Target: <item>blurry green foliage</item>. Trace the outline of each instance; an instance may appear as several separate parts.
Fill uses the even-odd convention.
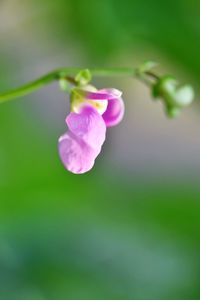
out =
[[[198,299],[200,295],[199,286],[199,272],[200,188],[198,182],[190,178],[168,178],[161,174],[160,179],[149,179],[148,175],[141,177],[136,174],[115,174],[115,170],[109,174],[100,169],[100,157],[93,172],[80,176],[75,176],[66,172],[60,164],[57,154],[57,138],[61,134],[60,129],[47,130],[41,117],[36,118],[30,110],[31,104],[37,97],[37,93],[32,96],[0,106],[0,272],[0,299],[9,300],[57,300],[114,299],[161,300],[174,299],[179,300]],[[35,31],[38,35],[51,38],[54,43],[60,42],[64,49],[68,48],[69,34],[83,49],[85,59],[92,64],[104,66],[114,54],[128,51],[133,53],[133,61],[129,64],[134,65],[134,54],[140,49],[152,47],[175,63],[183,66],[198,81],[200,68],[200,2],[184,0],[153,1],[103,0],[99,1],[63,0],[52,1],[46,0],[24,1],[20,0],[18,6],[18,10],[25,10],[27,18],[22,25],[22,30]],[[0,64],[1,90],[13,85],[11,79],[17,77],[19,64],[11,55],[1,50]],[[32,14],[33,10],[39,13]]]
[[[76,39],[82,42],[88,52],[88,55],[94,59],[96,57],[107,57],[118,51],[132,49],[134,55],[135,48],[152,46],[175,61],[185,65],[191,73],[198,76],[200,67],[199,57],[200,41],[200,20],[199,16],[200,6],[200,1],[177,0],[161,1],[157,0],[145,1],[147,0],[134,1],[126,0],[122,1],[110,0],[95,1],[85,0],[86,1],[79,0],[75,1],[71,0],[61,0],[54,2],[46,0],[46,3],[52,2],[50,8],[46,13],[46,21],[49,27],[49,17],[52,21],[51,29],[56,36],[61,36],[65,34],[63,28],[70,29]]]

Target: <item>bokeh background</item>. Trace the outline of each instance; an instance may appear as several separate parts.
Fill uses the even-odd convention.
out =
[[[57,139],[66,130],[64,120],[69,108],[67,95],[61,92],[55,83],[31,95],[0,106],[0,299],[9,300],[108,300],[199,299],[200,295],[200,142],[200,113],[198,104],[200,72],[200,2],[192,0],[170,0],[166,1],[152,0],[75,0],[0,0],[0,90],[4,91],[38,77],[55,68],[64,66],[87,67],[106,67],[135,66],[147,59],[160,62],[159,72],[172,73],[184,83],[189,82],[196,88],[196,103],[176,120],[168,120],[165,116],[161,105],[152,101],[149,91],[140,83],[132,79],[123,78],[95,79],[95,84],[100,88],[112,86],[123,90],[127,113],[122,123],[115,128],[109,129],[106,142],[93,170],[88,174],[77,176],[64,171],[57,154]]]

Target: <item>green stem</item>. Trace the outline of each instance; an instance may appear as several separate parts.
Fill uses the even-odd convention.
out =
[[[57,70],[56,70],[49,73],[36,80],[24,85],[20,87],[0,94],[0,103],[2,103],[11,100],[15,98],[24,96],[33,92],[49,84],[54,81],[59,79],[64,78],[72,83],[73,75],[77,75],[76,74],[83,69],[79,68],[62,68]],[[126,76],[139,78],[138,74],[137,73],[137,69],[129,68],[111,68],[109,69],[90,69],[91,72],[94,77],[115,76]]]
[[[27,84],[23,85],[20,87],[0,94],[0,103],[2,103],[13,99],[19,97],[24,96],[33,92],[58,79],[61,78],[61,70],[57,70],[43,76],[40,78]],[[64,75],[63,73],[63,77],[68,75],[66,71]],[[69,69],[69,73],[71,70],[73,69]]]

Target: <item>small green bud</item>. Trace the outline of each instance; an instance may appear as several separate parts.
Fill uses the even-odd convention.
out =
[[[176,91],[174,99],[176,104],[181,107],[185,107],[191,104],[193,100],[194,96],[194,92],[193,88],[189,85],[186,85],[180,88]]]
[[[174,107],[166,107],[166,112],[167,116],[171,118],[175,118],[179,116],[181,111],[180,108]]]
[[[156,83],[152,85],[152,93],[155,98],[162,97],[163,95],[163,94],[171,92],[170,93],[174,90],[174,87],[176,83],[175,79],[169,75],[167,75],[158,79]]]
[[[83,86],[84,85],[88,84],[91,81],[92,77],[91,72],[87,69],[83,69],[85,70],[82,70],[76,75],[75,80],[78,84],[79,85]]]
[[[65,92],[65,91],[69,91],[70,87],[69,89],[69,84],[67,80],[65,78],[61,78],[60,80],[59,78],[59,85],[61,90]]]
[[[191,104],[193,100],[194,96],[194,92],[192,87],[188,85],[183,86],[179,88],[177,80],[171,76],[167,75],[160,78],[152,87],[152,91],[153,97],[158,98],[158,97],[162,98],[163,101],[166,108],[166,112],[169,117],[175,117],[179,115],[181,108],[183,108]]]

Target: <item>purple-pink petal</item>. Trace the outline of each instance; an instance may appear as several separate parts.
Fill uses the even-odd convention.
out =
[[[108,100],[108,105],[106,110],[103,114],[102,116],[105,122],[107,127],[111,127],[116,125],[119,124],[122,119],[124,115],[124,103],[121,97],[122,93],[122,92],[116,89],[111,88],[109,89],[104,89],[94,92],[84,91],[86,92],[85,96],[87,99],[94,100]]]
[[[97,148],[98,145],[103,143],[105,139],[105,125],[103,121],[102,117],[97,111],[95,108],[89,105],[84,105],[86,106],[83,106],[80,113],[71,113],[67,116],[66,121],[70,131],[80,138],[92,147]]]
[[[65,167],[70,171],[77,174],[84,173],[88,171],[93,167],[95,159],[100,152],[102,145],[105,141],[106,127],[105,123],[101,115],[92,107],[87,105],[83,107],[80,113],[70,113],[68,117],[66,118],[66,122],[69,128],[69,131],[59,138],[59,151],[60,157]]]
[[[112,88],[108,89],[104,89],[93,92],[94,91],[89,91],[81,89],[77,89],[75,90],[87,99],[90,100],[110,100],[120,98],[122,94],[122,92],[116,89]]]
[[[62,162],[66,169],[75,174],[80,174],[84,173],[88,171],[93,167],[96,156],[95,150],[94,150],[79,138],[75,136],[70,132],[67,133],[60,137],[59,142],[59,154]]]
[[[111,127],[116,125],[120,123],[124,115],[125,108],[124,107],[124,103],[122,99],[123,98],[118,98],[120,99],[113,99],[109,101],[108,100],[108,105],[106,110],[103,114],[102,116],[104,120],[107,127]]]

